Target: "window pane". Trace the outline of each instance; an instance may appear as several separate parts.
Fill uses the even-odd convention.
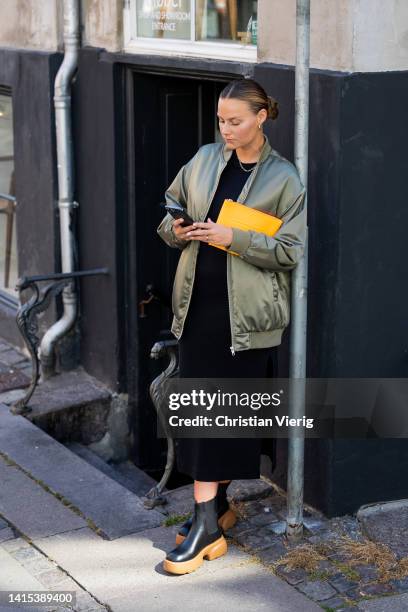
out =
[[[17,294],[14,290],[17,278],[16,224],[15,219],[14,158],[13,133],[12,104],[11,97],[0,93],[0,289],[4,290],[17,297]]]
[[[143,37],[163,39],[191,39],[191,0],[137,0],[136,4],[137,34],[138,37]]]
[[[257,0],[195,0],[196,4],[196,40],[221,41],[232,41],[240,43],[251,44],[257,45]]]

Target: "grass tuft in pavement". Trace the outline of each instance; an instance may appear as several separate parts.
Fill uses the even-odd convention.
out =
[[[191,514],[192,513],[189,513],[185,514],[176,514],[168,516],[163,523],[163,526],[169,527],[176,524],[182,523],[189,518],[190,518]]]

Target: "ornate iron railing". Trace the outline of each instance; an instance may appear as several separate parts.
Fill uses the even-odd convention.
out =
[[[61,293],[65,287],[74,279],[86,276],[91,276],[110,273],[108,268],[99,268],[91,270],[79,271],[68,273],[57,273],[46,275],[27,276],[19,278],[16,285],[16,289],[19,293],[20,303],[16,317],[16,322],[31,357],[32,369],[31,382],[24,397],[19,400],[9,408],[15,414],[25,414],[33,410],[27,405],[37,385],[40,373],[39,368],[38,348],[39,344],[37,316],[49,307],[51,300]],[[27,290],[31,290],[32,295],[24,304],[21,300],[21,294]],[[54,281],[41,290],[36,283],[48,280]]]
[[[158,505],[163,505],[168,502],[162,494],[163,489],[167,483],[173,469],[175,460],[175,452],[174,441],[168,430],[167,424],[164,418],[162,409],[164,405],[163,386],[165,381],[170,378],[178,376],[178,362],[177,339],[157,341],[153,346],[150,355],[151,359],[158,359],[167,355],[170,361],[166,369],[157,376],[152,382],[149,389],[152,401],[163,428],[166,434],[167,444],[167,458],[164,473],[159,483],[152,488],[144,497],[143,503],[146,507],[151,509]]]

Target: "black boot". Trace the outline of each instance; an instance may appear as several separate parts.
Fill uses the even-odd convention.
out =
[[[194,571],[203,563],[203,559],[213,560],[223,555],[227,552],[227,543],[223,535],[222,529],[218,526],[216,507],[216,496],[210,500],[203,502],[195,502],[194,513],[191,527],[187,536],[180,545],[168,553],[163,563],[163,568],[170,573],[177,574],[186,574]]]
[[[217,515],[218,519],[218,525],[225,531],[229,529],[235,525],[237,519],[235,513],[230,509],[226,493],[227,489],[231,482],[225,483],[219,483],[216,498]],[[192,518],[189,518],[179,529],[176,536],[176,544],[180,544],[188,534],[192,523]]]

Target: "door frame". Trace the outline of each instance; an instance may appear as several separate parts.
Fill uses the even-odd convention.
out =
[[[135,111],[134,106],[135,82],[134,75],[138,73],[167,78],[172,77],[199,81],[224,82],[245,76],[250,68],[253,72],[253,66],[231,63],[231,72],[225,72],[225,62],[222,62],[222,68],[219,73],[214,73],[214,66],[207,70],[199,70],[195,67],[183,67],[177,68],[157,65],[151,66],[129,64],[125,66],[123,82],[125,90],[124,100],[123,143],[125,152],[124,181],[127,187],[119,225],[124,240],[117,241],[121,244],[121,256],[123,267],[122,281],[119,285],[120,296],[118,300],[121,304],[124,297],[123,316],[120,326],[120,336],[123,346],[121,351],[125,386],[128,395],[129,413],[129,425],[131,433],[131,452],[130,457],[136,465],[140,465],[140,457],[136,446],[143,426],[138,408],[140,384],[139,374],[140,370],[139,365],[141,357],[139,349],[138,294],[136,209],[134,204],[136,200],[135,157],[136,148],[135,137]],[[118,259],[119,268],[122,262]],[[203,64],[209,63],[205,59]]]

